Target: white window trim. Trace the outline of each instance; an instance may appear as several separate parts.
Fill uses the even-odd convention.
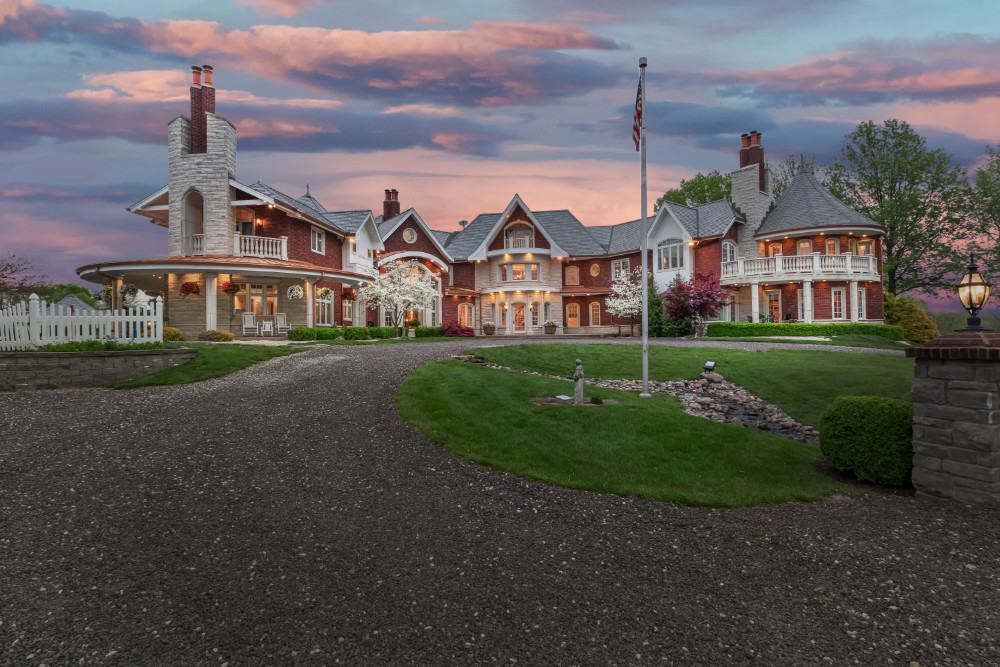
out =
[[[867,297],[866,290],[864,286],[859,285],[857,289],[856,302],[857,311],[859,320],[867,320]]]
[[[811,255],[814,251],[814,245],[812,239],[801,239],[796,242],[796,253],[801,256]],[[801,247],[806,244],[808,244],[808,251],[804,253],[801,252],[803,248]]]
[[[658,245],[657,261],[658,271],[672,271],[683,270],[685,266],[685,251],[686,245],[682,240],[676,239],[669,239]],[[673,259],[677,259],[677,264],[674,265]],[[665,255],[668,261],[664,262]]]
[[[601,326],[601,305],[599,301],[592,301],[588,306],[588,317],[590,326]],[[594,309],[595,305],[597,307],[597,311],[596,324],[595,322],[594,313]]]
[[[579,267],[574,265],[575,266],[567,266],[565,270],[565,274],[566,278],[565,283],[568,286],[580,286],[580,276]],[[575,280],[570,280],[570,276],[571,274],[575,276]]]
[[[840,242],[839,238],[833,238],[827,237],[824,242],[824,252],[828,255],[840,255]],[[834,252],[831,253],[829,250],[829,246],[831,242],[834,244]]]
[[[831,320],[845,320],[847,313],[846,290],[842,287],[831,288]],[[835,304],[836,300],[834,295],[839,293],[841,298],[841,313],[839,317],[837,316]]]
[[[325,231],[317,227],[313,226],[311,229],[311,249],[313,253],[325,255],[326,239]],[[319,248],[318,250],[316,241],[318,237],[319,241]]]
[[[736,261],[738,257],[738,247],[736,243],[730,240],[724,240],[722,243],[722,259],[723,263]],[[731,255],[731,258],[727,259],[727,254]]]
[[[630,272],[630,262],[629,258],[623,258],[623,259],[612,260],[612,281],[617,279],[622,272],[626,276],[628,276]]]
[[[777,294],[778,298],[777,298],[779,318],[775,320],[776,323],[782,321],[781,317],[783,311],[782,294],[782,290],[766,290],[764,296],[764,302],[766,311],[766,315],[771,316],[770,307],[770,294]]]
[[[565,320],[567,326],[573,326],[568,322],[571,318],[570,313],[571,309],[576,311],[576,317],[572,319],[576,319],[576,324],[575,326],[580,327],[580,315],[579,304],[575,303],[570,303],[565,305]]]
[[[460,303],[457,308],[458,322],[459,326],[465,326],[472,327],[474,322],[474,310],[472,304],[468,303]],[[467,313],[467,323],[463,325],[463,313]]]

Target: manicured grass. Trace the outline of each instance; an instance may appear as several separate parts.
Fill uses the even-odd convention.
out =
[[[111,351],[145,350],[162,349],[165,345],[161,342],[127,343],[119,343],[115,341],[97,340],[87,340],[45,345],[34,350],[40,352],[88,352]]]
[[[180,343],[171,343],[167,347],[190,347],[198,349],[198,354],[193,360],[175,367],[132,380],[116,383],[112,388],[127,389],[158,385],[186,384],[226,375],[265,360],[301,351],[289,346],[273,347],[265,346]]]
[[[534,405],[532,398],[572,393],[572,383],[492,369],[449,360],[422,366],[407,379],[396,398],[401,415],[422,430],[428,438],[473,461],[562,486],[704,506],[735,506],[821,499],[835,492],[849,492],[846,486],[816,470],[820,455],[818,448],[759,432],[686,415],[675,398],[659,394],[646,401],[634,394],[587,387],[587,395],[620,400],[620,405],[571,407]]]
[[[914,362],[904,357],[856,353],[801,350],[771,350],[764,352],[706,348],[678,348],[650,346],[650,378],[661,380],[697,377],[707,359],[716,360],[720,374],[764,399],[779,406],[793,417],[805,423],[817,426],[823,411],[835,397],[846,395],[880,395],[909,401]],[[581,358],[587,376],[609,378],[641,378],[641,351],[639,345],[521,345],[481,349],[476,352],[502,365],[537,370],[546,373],[568,375],[573,372],[575,358]]]

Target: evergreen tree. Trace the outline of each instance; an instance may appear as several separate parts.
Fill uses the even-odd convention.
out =
[[[648,328],[649,336],[654,337],[659,337],[665,335],[666,323],[666,318],[661,295],[657,290],[653,274],[648,275],[648,299],[647,303],[648,313]]]

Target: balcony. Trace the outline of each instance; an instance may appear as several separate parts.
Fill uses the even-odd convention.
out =
[[[288,260],[287,245],[287,236],[277,237],[249,236],[236,233],[233,240],[233,254],[237,257],[249,257]]]
[[[765,279],[771,281],[828,280],[852,280],[879,281],[881,278],[877,261],[874,256],[845,254],[837,255],[826,255],[814,253],[809,255],[774,256],[723,262],[721,268],[721,284],[728,285]]]

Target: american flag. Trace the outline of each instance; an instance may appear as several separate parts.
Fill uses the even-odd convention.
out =
[[[640,151],[640,140],[641,130],[643,123],[643,107],[644,105],[643,96],[644,98],[641,78],[638,85],[633,126],[632,137],[635,145],[636,151]]]

